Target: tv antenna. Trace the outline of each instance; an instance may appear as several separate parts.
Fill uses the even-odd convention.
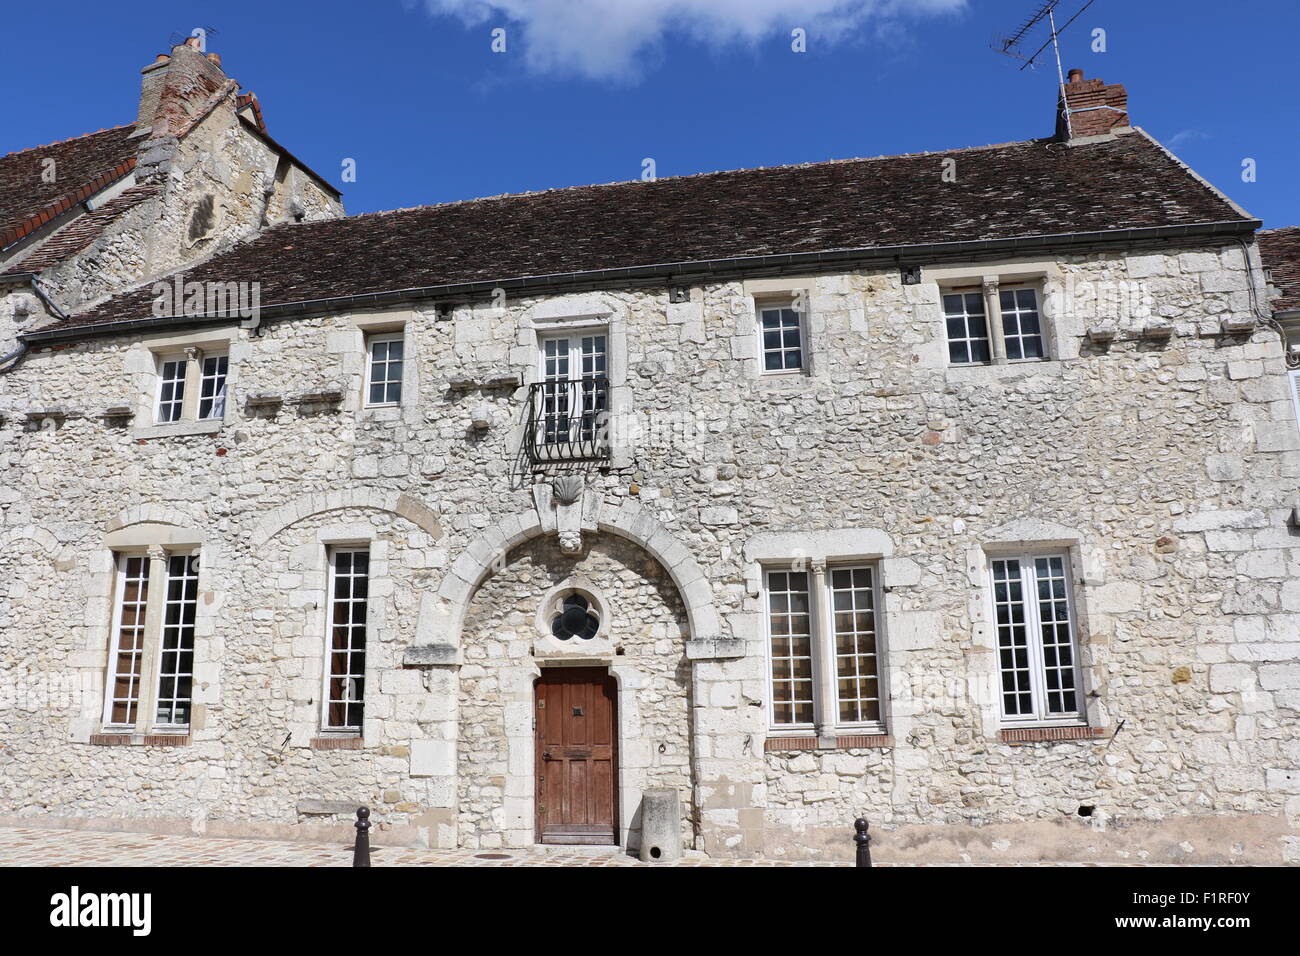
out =
[[[994,50],[1023,61],[1020,71],[1034,66],[1036,61],[1049,45],[1053,47],[1058,74],[1058,80],[1062,102],[1065,103],[1065,79],[1061,60],[1058,36],[1096,1],[1088,0],[1061,26],[1057,28],[1055,13],[1061,0],[1047,0],[1011,34],[1002,38],[991,45]],[[1032,54],[1025,56],[1019,48],[1044,20],[1049,26],[1049,36]],[[1065,113],[1068,135],[1073,136],[1070,112],[1067,106]]]
[[[190,33],[173,32],[168,39],[171,47],[183,44],[187,40],[191,38],[195,35],[193,31]],[[218,30],[212,27],[200,27],[206,36],[216,35]]]

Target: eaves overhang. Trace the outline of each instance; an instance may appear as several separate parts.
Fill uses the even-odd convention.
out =
[[[830,267],[851,268],[932,264],[1010,258],[1022,253],[1069,252],[1147,248],[1187,239],[1239,238],[1254,233],[1263,223],[1259,219],[1240,220],[977,240],[855,248],[706,260],[695,260],[598,270],[513,277],[359,293],[272,304],[259,308],[260,322],[307,314],[375,309],[423,301],[454,304],[490,297],[496,289],[528,294],[653,285],[685,285],[732,279],[814,274]],[[35,345],[132,332],[177,329],[234,321],[240,318],[234,309],[220,313],[156,316],[37,330],[18,336],[22,341]]]

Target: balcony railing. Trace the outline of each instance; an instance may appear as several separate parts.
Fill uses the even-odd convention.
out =
[[[530,385],[524,450],[535,465],[556,462],[599,461],[609,458],[608,422],[609,412],[609,385],[606,376],[569,380],[550,380]]]

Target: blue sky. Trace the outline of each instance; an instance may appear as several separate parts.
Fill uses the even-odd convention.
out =
[[[133,120],[141,67],[195,26],[213,27],[207,48],[221,53],[227,72],[259,95],[271,134],[343,190],[349,213],[568,185],[638,178],[647,157],[662,175],[980,145],[1048,135],[1052,130],[1056,70],[1049,59],[1034,73],[989,49],[989,40],[1018,26],[1039,0],[281,0],[201,2],[134,0],[128,7],[64,0],[58,3],[5,4],[5,104],[0,153]],[[1300,223],[1300,85],[1294,78],[1300,7],[1294,0],[1097,0],[1063,36],[1064,65],[1128,86],[1132,118],[1269,227]],[[807,53],[792,52],[792,28],[807,30]],[[356,159],[357,182],[340,182],[343,159]],[[1257,162],[1257,182],[1242,182],[1242,160]],[[505,28],[506,52],[491,51],[495,27]],[[1105,29],[1106,53],[1090,50],[1096,28]],[[1068,16],[1083,0],[1061,0]]]

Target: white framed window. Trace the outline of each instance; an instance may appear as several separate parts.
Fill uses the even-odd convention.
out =
[[[143,665],[149,582],[149,563],[147,557],[122,554],[118,558],[114,619],[109,657],[109,676],[104,719],[105,725],[133,727],[137,723],[140,699],[140,688]]]
[[[402,386],[405,364],[405,349],[404,332],[371,335],[367,340],[367,370],[365,388],[365,405],[373,406],[399,405],[402,398]]]
[[[835,650],[838,724],[875,724],[881,721],[880,668],[876,609],[877,605],[874,568],[867,566],[828,569],[832,619],[830,628]]]
[[[771,670],[772,704],[771,718],[774,726],[785,728],[812,728],[814,724],[814,695],[812,615],[808,572],[780,571],[767,571],[767,593]]]
[[[327,628],[328,642],[323,726],[325,730],[358,734],[362,731],[364,715],[370,555],[368,548],[339,547],[331,549],[329,564],[329,618]]]
[[[794,302],[762,303],[757,305],[762,373],[799,372],[804,370],[806,354],[802,313],[794,308]]]
[[[136,732],[161,729],[172,730],[189,728],[192,705],[192,686],[198,589],[199,556],[191,553],[171,553],[154,548],[147,554],[121,553],[116,556],[116,586],[103,719],[105,727]]]
[[[1063,553],[1029,553],[991,557],[990,564],[991,590],[997,641],[1001,694],[1001,710],[1003,726],[1027,726],[1057,723],[1080,723],[1083,717],[1078,643],[1068,556]]]
[[[883,697],[882,682],[883,649],[878,613],[881,603],[879,570],[874,563],[816,565],[810,570],[767,569],[765,573],[765,597],[768,629],[771,688],[770,722],[777,731],[806,731],[818,728],[883,730]]]
[[[206,352],[196,347],[191,347],[180,353],[160,355],[157,360],[157,399],[155,407],[155,423],[170,424],[186,421],[221,421],[226,411],[229,356],[225,351]]]
[[[540,392],[533,414],[537,418],[533,425],[536,444],[571,446],[577,449],[602,441],[609,404],[609,362],[607,329],[601,328],[547,335],[539,338]]]
[[[156,420],[159,424],[181,421],[184,405],[188,361],[184,355],[163,357],[159,359],[158,388],[158,399],[156,409]]]
[[[998,292],[1001,317],[1001,329],[1005,354],[1008,361],[1030,360],[1040,360],[1046,357],[1037,292],[1033,287],[1001,287]]]
[[[170,555],[167,560],[166,592],[163,603],[162,631],[160,645],[158,687],[154,721],[156,726],[187,727],[190,721],[198,583],[198,557],[191,555]]]
[[[226,382],[229,362],[228,355],[205,355],[202,360],[202,366],[200,382],[200,393],[197,417],[201,420],[224,418],[226,403]]]
[[[952,364],[988,364],[991,359],[991,351],[983,292],[952,292],[942,295],[949,350],[949,359]]]
[[[1048,358],[1038,287],[1034,285],[1008,284],[991,282],[979,288],[952,288],[941,295],[951,365],[979,365],[1005,362],[1040,361]],[[992,322],[987,319],[990,306],[996,308],[997,320]]]

